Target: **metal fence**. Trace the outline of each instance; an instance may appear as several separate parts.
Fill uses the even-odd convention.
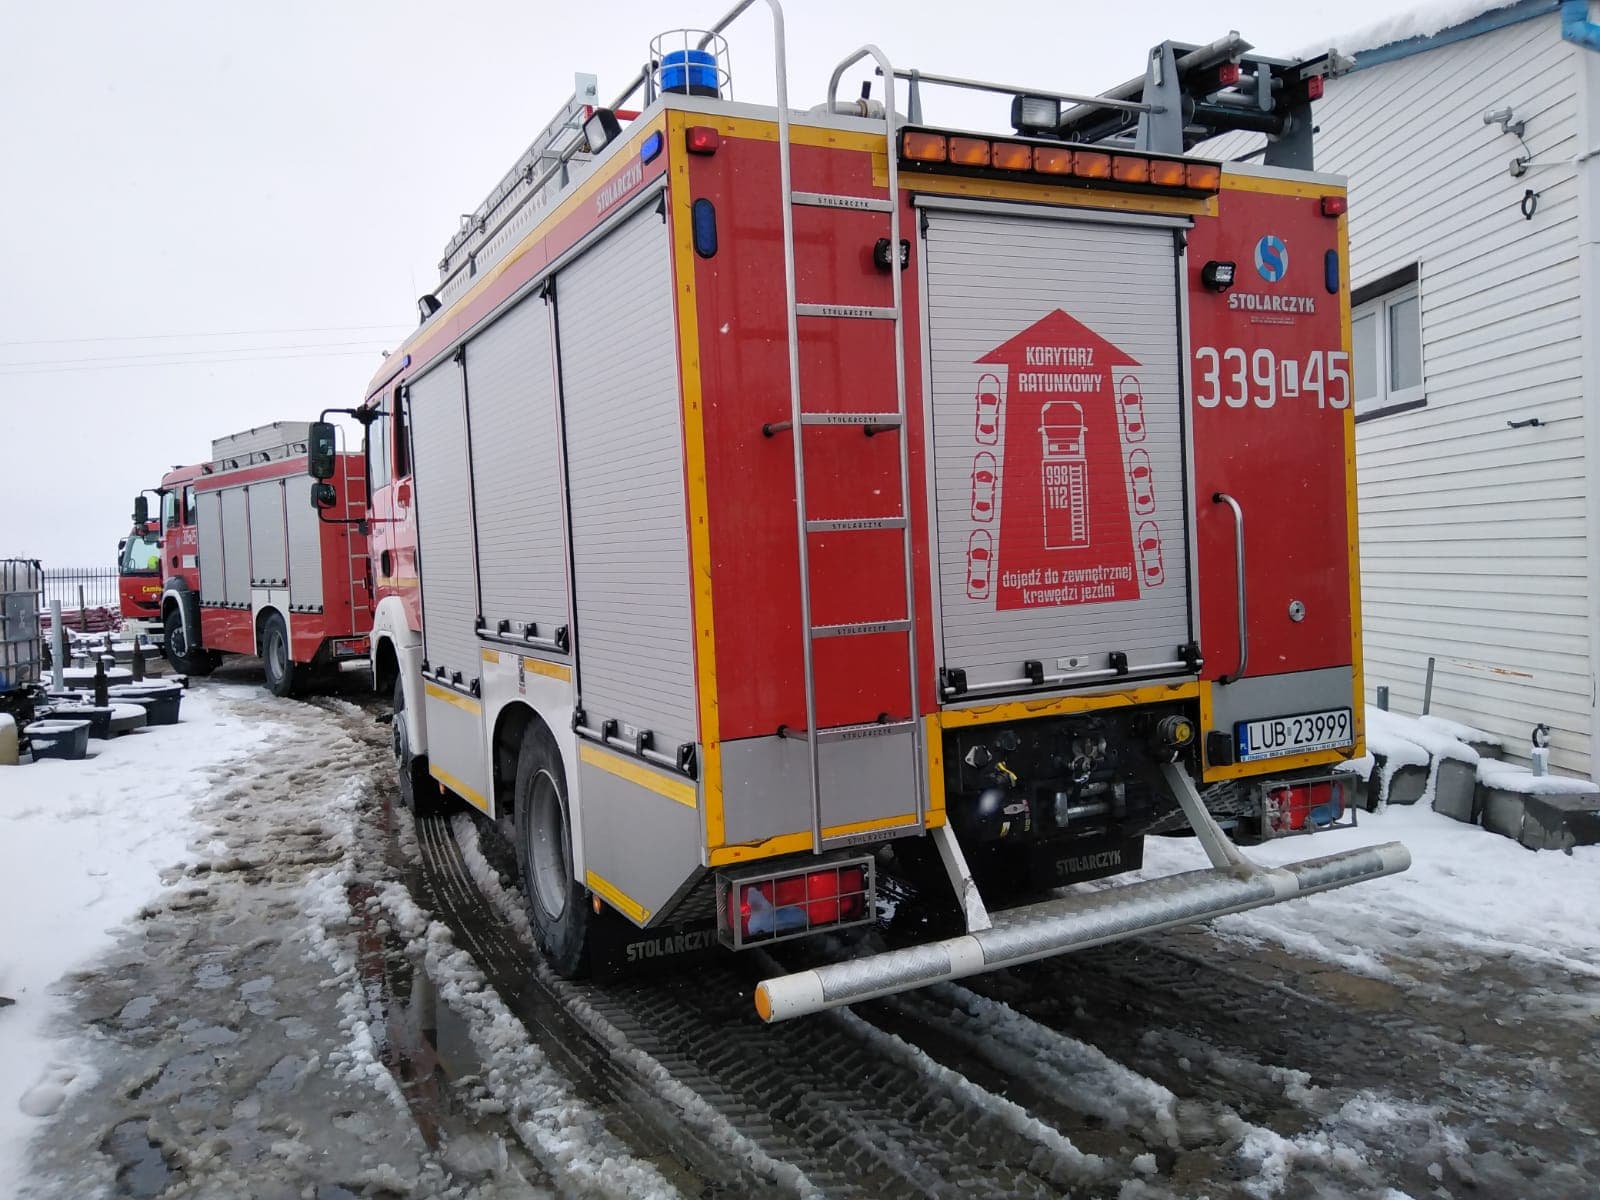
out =
[[[113,566],[81,568],[63,567],[43,568],[42,605],[47,612],[52,600],[59,600],[64,610],[73,610],[79,607],[117,609],[119,604],[117,567]]]

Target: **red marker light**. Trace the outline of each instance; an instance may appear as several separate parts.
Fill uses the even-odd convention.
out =
[[[1322,215],[1329,217],[1335,217],[1345,214],[1348,210],[1348,197],[1341,195],[1328,195],[1321,197],[1320,204]]]
[[[689,127],[686,132],[686,148],[691,154],[706,155],[715,154],[720,144],[720,134],[713,127]]]
[[[1231,86],[1237,84],[1242,74],[1238,63],[1231,62],[1222,64],[1218,69],[1218,81],[1220,86]]]
[[[1314,75],[1307,80],[1307,93],[1310,100],[1317,100],[1323,97],[1325,85],[1325,77],[1320,75]]]

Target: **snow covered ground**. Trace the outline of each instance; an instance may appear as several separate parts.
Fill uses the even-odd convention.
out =
[[[223,703],[224,692],[188,691],[178,725],[147,728],[109,741],[92,741],[90,761],[50,761],[0,768],[0,909],[9,915],[0,950],[0,993],[16,1003],[0,1011],[0,1034],[7,1052],[0,1056],[0,1163],[18,1161],[23,1144],[71,1091],[91,1085],[94,1068],[66,1053],[49,1033],[51,1022],[65,1010],[64,998],[53,988],[71,969],[87,965],[111,947],[123,923],[173,882],[204,848],[196,845],[195,804],[210,794],[212,769],[258,751],[268,738],[266,729],[240,720]]]
[[[1569,854],[1530,850],[1481,828],[1455,821],[1419,804],[1359,814],[1359,826],[1279,839],[1245,851],[1255,862],[1274,866],[1386,841],[1402,841],[1412,854],[1412,867],[1401,874],[1223,918],[1211,926],[1221,936],[1274,942],[1296,953],[1375,978],[1437,978],[1457,972],[1486,957],[1511,956],[1600,980],[1600,846],[1577,847]],[[1209,866],[1194,839],[1147,839],[1144,875],[1157,875]]]
[[[752,1186],[709,1185],[717,1194],[848,1195],[856,1162],[903,1164],[906,1181],[925,1178],[934,1149],[975,1180],[1018,1168],[995,1149],[1002,1134],[1035,1156],[1047,1190],[1125,1197],[1483,1194],[1582,1195],[1600,1064],[1585,1033],[1600,1010],[1600,847],[1537,853],[1419,806],[1361,815],[1360,827],[1284,839],[1247,852],[1269,865],[1393,839],[1408,844],[1410,872],[1178,932],[778,1027],[760,1027],[738,989],[757,966],[712,965],[684,1008],[670,984],[570,985],[530,958],[520,899],[503,885],[504,847],[468,815],[416,824],[388,804],[387,732],[368,709],[339,700],[279,702],[257,687],[210,680],[187,693],[183,723],[98,746],[94,761],[0,768],[0,899],[16,917],[0,942],[0,1034],[0,1192],[9,1197],[210,1195],[272,1200],[420,1197],[497,1200],[526,1196],[664,1197],[703,1194],[720,1166]],[[474,886],[488,901],[481,928],[451,924],[412,866],[423,829],[462,861],[455,904]],[[1150,838],[1147,875],[1205,865],[1194,839]],[[867,1128],[857,1160],[804,1131]],[[770,1061],[797,1076],[815,1050],[817,1077],[788,1091],[760,1077]],[[955,1126],[925,1143],[908,1125],[943,1111]]]

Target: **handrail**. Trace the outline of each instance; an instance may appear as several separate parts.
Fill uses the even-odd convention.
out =
[[[910,81],[914,86],[921,83],[929,83],[963,89],[1013,96],[1023,95],[1080,104],[1090,104],[1140,113],[1165,111],[1159,106],[1139,101],[1111,99],[1101,96],[1056,91],[976,80],[921,71],[914,68],[893,71],[896,77]],[[833,101],[834,87],[830,85],[829,100]]]
[[[1239,657],[1237,669],[1232,676],[1224,675],[1217,680],[1221,684],[1235,682],[1245,674],[1248,662],[1248,641],[1244,518],[1241,507],[1234,497],[1219,491],[1213,494],[1213,503],[1223,503],[1229,506],[1234,516],[1236,543],[1236,559],[1238,610]]]

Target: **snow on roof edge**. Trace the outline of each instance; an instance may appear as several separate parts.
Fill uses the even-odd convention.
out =
[[[1357,56],[1410,42],[1422,42],[1500,10],[1525,9],[1521,14],[1505,13],[1506,23],[1535,17],[1558,10],[1556,0],[1435,0],[1375,23],[1304,48],[1300,55],[1307,57],[1322,53],[1332,47],[1347,57],[1358,58],[1357,68],[1363,65]],[[1430,47],[1419,45],[1407,53],[1416,53]],[[1405,57],[1400,52],[1386,57]]]

